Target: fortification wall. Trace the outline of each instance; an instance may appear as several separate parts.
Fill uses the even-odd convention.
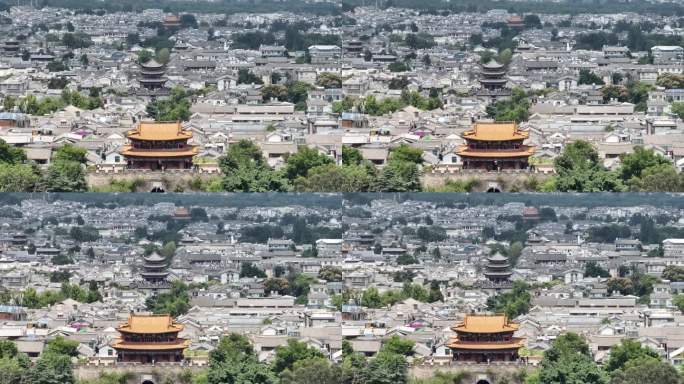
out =
[[[512,384],[517,383],[516,379],[521,371],[531,370],[535,367],[516,363],[501,363],[483,364],[467,363],[441,365],[439,364],[422,364],[409,367],[409,376],[421,379],[429,378],[434,376],[436,372],[450,373],[455,374],[460,372],[463,376],[462,383],[467,384],[489,383],[492,384],[499,382],[508,382]]]
[[[103,373],[107,373],[124,374],[128,377],[127,384],[140,384],[146,380],[156,384],[167,382],[178,382],[177,378],[189,372],[197,372],[206,369],[206,367],[197,365],[167,364],[162,363],[153,365],[145,364],[134,364],[130,363],[124,364],[119,363],[117,364],[102,365],[92,364],[80,364],[74,366],[74,374],[77,379],[82,380],[93,380],[98,378]]]
[[[89,187],[95,189],[107,187],[115,180],[135,183],[135,192],[149,192],[156,188],[160,188],[166,192],[176,192],[193,191],[198,180],[207,181],[218,175],[214,174],[184,171],[176,171],[170,170],[163,172],[137,172],[105,173],[91,172],[87,174],[87,182]]]
[[[474,186],[472,192],[517,192],[534,191],[533,185],[540,185],[554,175],[553,173],[533,172],[522,170],[515,170],[495,172],[491,172],[475,170],[455,170],[437,170],[426,172],[422,175],[422,186],[427,190],[442,187],[448,180],[465,182],[476,181]]]

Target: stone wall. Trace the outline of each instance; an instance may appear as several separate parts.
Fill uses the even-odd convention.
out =
[[[117,364],[105,365],[87,364],[75,365],[73,369],[75,377],[80,380],[93,380],[98,378],[103,373],[107,373],[126,374],[128,377],[127,384],[140,384],[144,381],[150,381],[154,384],[159,384],[167,382],[178,382],[178,377],[189,372],[197,372],[206,369],[206,367],[193,365],[171,364],[164,364],[162,363],[153,365],[145,364],[122,364]]]
[[[217,174],[213,174],[185,171],[143,172],[134,172],[129,171],[120,173],[103,173],[91,172],[87,174],[87,182],[89,187],[93,189],[103,188],[109,185],[114,180],[133,182],[135,186],[135,192],[150,192],[154,189],[157,188],[165,192],[183,192],[196,191],[195,185],[198,180],[207,181],[218,176]]]
[[[545,181],[552,177],[553,173],[532,172],[524,170],[515,170],[495,172],[491,172],[475,170],[439,170],[435,171],[425,172],[422,176],[422,185],[425,190],[435,189],[444,186],[446,180],[467,182],[472,180],[476,182],[472,192],[519,192],[534,191],[530,187],[534,184],[541,185]]]
[[[520,372],[525,370],[529,371],[534,369],[534,367],[526,365],[514,363],[498,363],[486,364],[465,363],[461,364],[449,364],[445,365],[433,364],[422,364],[409,367],[409,376],[421,379],[429,378],[434,376],[436,372],[450,373],[455,374],[460,372],[463,376],[461,383],[466,384],[490,383],[507,382],[511,384],[522,384],[517,381]]]

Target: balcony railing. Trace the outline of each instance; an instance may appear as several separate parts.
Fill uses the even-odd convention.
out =
[[[511,148],[483,148],[471,147],[467,147],[466,150],[476,152],[500,153],[508,153],[521,152],[529,150],[529,147]]]
[[[129,149],[133,151],[144,152],[157,152],[161,151],[168,152],[180,152],[192,150],[193,147],[187,146],[185,147],[174,147],[166,148],[162,147],[158,148],[144,148],[132,147]]]

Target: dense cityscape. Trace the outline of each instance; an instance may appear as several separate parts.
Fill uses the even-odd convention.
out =
[[[0,0],[0,384],[684,384],[684,50],[684,3],[680,0],[282,0]]]
[[[88,5],[75,1],[55,0],[7,5],[1,13],[0,93],[3,111],[0,115],[0,191],[104,191],[245,191],[371,192],[376,191],[683,191],[684,137],[684,7],[674,2],[577,2],[571,12],[565,2],[510,2],[451,5],[407,4],[401,9],[386,1],[373,4],[291,3],[289,12],[285,3],[167,2],[162,10],[148,7],[147,2]],[[647,165],[636,174],[623,171],[624,163]]]
[[[3,383],[104,383],[151,382],[216,383],[429,383],[557,383],[564,376],[567,383],[643,383],[644,377],[663,377],[658,383],[679,383],[683,350],[684,268],[680,263],[684,249],[684,206],[680,197],[663,195],[509,195],[476,194],[292,195],[287,205],[263,195],[55,195],[5,195],[0,213],[0,345]],[[25,370],[32,361],[45,369]]]

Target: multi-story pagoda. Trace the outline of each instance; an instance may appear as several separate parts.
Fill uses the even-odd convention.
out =
[[[18,56],[19,54],[20,49],[20,45],[18,41],[14,40],[6,40],[2,46],[2,49],[3,53],[9,56]]]
[[[510,278],[512,274],[508,258],[497,252],[496,254],[488,258],[484,273],[485,277],[494,285],[506,285],[510,283]]]
[[[506,74],[506,69],[504,65],[492,59],[486,63],[481,65],[480,80],[479,78],[480,85],[480,89],[478,93],[479,96],[488,96],[493,98],[510,96],[511,92],[506,86],[508,80],[505,78]]]
[[[144,262],[143,267],[143,272],[141,272],[141,276],[149,283],[154,284],[158,284],[165,283],[169,274],[167,270],[168,265],[166,259],[162,256],[156,252],[153,253],[143,258]]]
[[[123,147],[121,153],[125,158],[129,169],[165,170],[170,169],[193,169],[193,158],[198,152],[197,146],[188,144],[188,140],[192,138],[193,134],[190,130],[184,130],[179,122],[167,123],[141,122],[136,129],[128,131],[126,135],[131,143]]]
[[[524,19],[519,15],[513,15],[508,18],[506,22],[507,26],[511,29],[517,30],[521,30],[525,28],[525,26]]]
[[[154,91],[163,88],[167,80],[164,75],[166,71],[166,65],[158,62],[153,59],[151,59],[144,63],[140,63],[140,75],[139,82],[141,86],[149,91]]]
[[[180,27],[182,23],[181,19],[178,15],[174,14],[170,14],[172,15],[166,15],[163,20],[163,25],[168,28],[176,28]]]
[[[179,207],[174,210],[174,212],[173,216],[174,220],[179,220],[186,221],[191,219],[191,215],[189,210],[187,208],[183,207]]]
[[[449,340],[448,346],[452,352],[453,361],[466,362],[485,363],[505,361],[516,361],[518,357],[518,350],[524,346],[524,339],[512,336],[519,327],[517,323],[510,322],[506,315],[466,315],[463,322],[456,324],[452,329],[457,335]]]
[[[119,326],[117,330],[121,335],[121,339],[116,339],[112,345],[117,352],[117,359],[121,362],[134,362],[146,364],[160,362],[179,362],[184,359],[183,352],[189,345],[189,341],[177,336],[185,327],[172,319],[170,315],[154,315],[148,316],[130,315],[128,321]]]
[[[528,137],[530,133],[518,129],[517,124],[510,122],[498,122],[494,123],[476,122],[471,130],[464,132],[462,136],[466,142],[456,153],[462,158],[462,169],[477,169],[491,171],[498,171],[506,169],[528,169],[528,158],[534,153],[534,147],[522,144]]]

